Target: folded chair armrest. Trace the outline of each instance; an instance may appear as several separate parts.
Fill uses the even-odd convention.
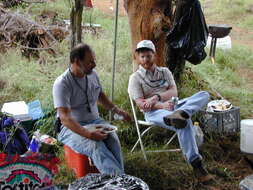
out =
[[[153,122],[149,122],[141,120],[138,120],[138,124],[142,125],[151,126],[155,124]]]

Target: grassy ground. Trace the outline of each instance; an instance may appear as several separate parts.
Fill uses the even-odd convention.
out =
[[[252,117],[252,107],[253,101],[252,87],[249,81],[248,75],[241,73],[242,68],[247,68],[247,70],[252,70],[253,66],[252,61],[253,60],[252,51],[246,48],[241,45],[233,45],[232,50],[227,51],[217,50],[218,55],[216,57],[216,63],[212,64],[210,59],[206,59],[201,65],[197,66],[191,66],[192,70],[200,75],[201,78],[207,82],[211,88],[219,92],[224,98],[229,100],[235,105],[241,107],[241,117],[244,118]]]
[[[248,118],[253,116],[252,110],[253,104],[252,79],[246,72],[253,72],[253,55],[248,42],[253,39],[251,35],[240,36],[237,32],[232,30],[232,35],[236,40],[231,50],[227,51],[217,50],[216,64],[212,64],[208,57],[202,64],[195,66],[188,64],[182,77],[178,84],[181,97],[188,96],[200,90],[208,90],[215,98],[217,92],[237,106],[240,106],[242,118]],[[51,91],[53,80],[68,67],[68,58],[69,46],[68,37],[60,43],[56,45],[57,55],[53,56],[45,52],[40,52],[40,57],[43,61],[42,65],[38,59],[28,59],[22,56],[19,48],[13,48],[0,55],[0,107],[4,102],[22,100],[27,102],[37,99],[41,101],[44,110],[53,111]],[[195,181],[190,167],[185,162],[180,153],[165,153],[150,155],[148,162],[144,162],[140,153],[128,153],[136,138],[137,135],[132,124],[116,121],[115,125],[119,126],[119,134],[124,152],[126,173],[139,177],[148,183],[151,188],[157,190],[178,189],[208,189]],[[239,136],[225,137],[210,136],[206,135],[205,144],[200,150],[211,173],[216,176],[220,189],[238,189],[239,182],[251,172],[244,161],[239,149]],[[111,81],[113,46],[113,17],[96,9],[92,11],[84,10],[84,22],[90,22],[102,25],[102,29],[94,35],[90,33],[85,33],[83,41],[91,45],[96,53],[97,61],[97,69],[105,92],[109,95],[111,88]],[[128,77],[132,73],[130,39],[127,17],[121,16],[119,20],[119,27],[115,90],[115,101],[120,107],[124,108],[130,112],[130,105],[127,94]],[[203,0],[204,11],[208,22],[226,22],[243,31],[249,31],[253,29],[252,16],[245,11],[250,4],[250,0],[238,1],[213,1]],[[57,20],[69,19],[69,1],[58,1],[48,3],[13,9],[31,14],[34,19],[42,13],[50,10],[58,13]],[[160,129],[155,130],[146,137],[146,145],[153,149],[162,145],[170,133]],[[60,172],[56,177],[56,183],[66,184],[73,181],[74,177],[64,164],[60,167]],[[42,121],[39,125],[45,131],[52,131],[53,116]],[[104,118],[108,119],[107,111],[100,109]],[[63,154],[60,149],[58,155],[62,158]],[[172,145],[177,147],[177,142]],[[244,45],[243,40],[247,40]]]

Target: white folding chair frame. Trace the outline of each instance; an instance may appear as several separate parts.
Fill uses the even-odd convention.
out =
[[[174,152],[181,151],[181,149],[168,149],[156,150],[152,150],[146,151],[143,144],[142,137],[151,129],[155,127],[157,127],[154,123],[141,120],[138,120],[136,114],[135,106],[133,101],[129,94],[130,104],[131,102],[132,112],[134,117],[135,125],[138,135],[138,139],[135,144],[131,150],[132,153],[138,144],[140,144],[141,150],[143,154],[145,160],[147,160],[147,156],[146,153],[149,152]],[[173,140],[177,136],[176,131],[173,135],[165,145],[166,146],[168,146]],[[140,130],[139,125],[143,125],[148,127],[142,132]]]

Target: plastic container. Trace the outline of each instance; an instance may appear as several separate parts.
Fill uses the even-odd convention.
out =
[[[246,153],[253,154],[253,119],[246,119],[241,121],[241,131],[240,144],[240,148],[242,152]]]
[[[88,174],[89,173],[100,173],[94,165],[91,165],[89,158],[87,156],[76,152],[69,147],[65,145],[64,144],[64,149],[65,159],[67,166],[71,169],[73,169],[75,174],[77,178],[80,178]]]
[[[248,176],[241,181],[239,185],[240,189],[243,190],[253,190],[253,175],[249,175],[251,176]]]
[[[39,140],[41,135],[39,130],[38,130],[34,132],[32,139],[29,146],[28,150],[35,153],[39,152],[40,147],[41,145],[40,140]]]
[[[198,118],[200,122],[200,125],[204,131],[208,133],[211,132],[222,134],[230,134],[239,132],[240,128],[240,108],[238,107],[234,107],[230,109],[231,110],[216,112],[211,112],[203,110],[200,110],[199,113]]]
[[[34,129],[34,125],[37,120],[27,120],[25,121],[21,121],[20,123],[25,130],[28,134],[31,134]]]
[[[232,48],[232,46],[231,37],[229,36],[228,36],[221,38],[217,38],[216,47],[217,49],[228,50]],[[212,40],[211,36],[208,36],[207,43],[207,47],[210,48],[211,42],[211,38]]]
[[[200,127],[198,122],[194,122],[194,128],[193,128],[195,133],[195,137],[198,148],[199,147],[203,144],[204,140],[204,136],[203,132]]]

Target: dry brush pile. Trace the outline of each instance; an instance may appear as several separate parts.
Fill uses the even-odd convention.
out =
[[[2,4],[4,8],[9,8],[25,4],[36,3],[43,3],[49,1],[47,0],[1,0]]]
[[[30,57],[31,56],[38,56],[40,50],[45,50],[50,53],[55,54],[54,45],[60,41],[64,39],[68,32],[65,28],[55,25],[45,26],[41,24],[37,23],[30,18],[29,15],[25,15],[15,12],[10,12],[0,7],[0,51],[4,52],[11,47],[19,47],[23,55]]]
[[[2,3],[5,8],[12,7],[22,4],[24,2],[21,0],[2,0]]]

